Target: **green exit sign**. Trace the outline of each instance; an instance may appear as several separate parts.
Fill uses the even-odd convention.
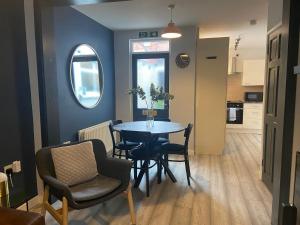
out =
[[[141,31],[140,33],[139,31],[139,38],[151,38],[158,37],[158,31],[148,31],[150,32],[145,31]]]

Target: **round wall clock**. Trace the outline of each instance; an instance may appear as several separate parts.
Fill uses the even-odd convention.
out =
[[[175,61],[176,61],[176,65],[180,68],[185,68],[189,65],[190,61],[190,58],[188,54],[186,53],[181,53],[177,55]]]

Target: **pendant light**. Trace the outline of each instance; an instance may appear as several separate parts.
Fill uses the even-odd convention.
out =
[[[167,38],[171,39],[178,38],[182,36],[180,29],[177,27],[173,21],[173,9],[176,7],[174,6],[176,5],[172,4],[167,7],[170,9],[171,13],[171,18],[169,23],[167,27],[163,29],[161,36],[163,38]]]

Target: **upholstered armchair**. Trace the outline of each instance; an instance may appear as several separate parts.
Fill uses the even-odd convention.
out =
[[[42,213],[45,214],[46,210],[62,225],[68,225],[68,208],[77,209],[77,210],[90,207],[104,202],[122,193],[126,193],[128,201],[132,225],[136,223],[135,215],[130,183],[130,172],[132,163],[126,160],[107,157],[105,147],[102,141],[98,140],[89,140],[83,142],[44,148],[37,152],[36,156],[36,160],[38,172],[45,185],[43,204],[43,209]],[[75,180],[81,176],[87,177],[82,170],[78,171],[83,161],[88,160],[89,164],[88,167],[93,164],[94,159],[88,158],[90,155],[94,155],[97,174],[90,179],[83,182]],[[62,201],[62,208],[59,210],[55,210],[48,201],[49,197],[49,193]],[[75,172],[74,171],[61,175],[62,172],[70,170],[69,165],[72,165],[76,173],[75,179],[70,181],[70,177],[66,177]],[[81,151],[83,147],[84,152],[79,161],[76,155],[71,155]],[[57,158],[64,161],[63,165],[59,165],[59,161]],[[92,154],[88,148],[92,148]],[[93,169],[87,168],[93,172]],[[63,168],[58,169],[59,166]]]

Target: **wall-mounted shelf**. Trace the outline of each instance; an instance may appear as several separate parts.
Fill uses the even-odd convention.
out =
[[[294,74],[296,74],[300,75],[300,65],[298,65],[294,67]]]

